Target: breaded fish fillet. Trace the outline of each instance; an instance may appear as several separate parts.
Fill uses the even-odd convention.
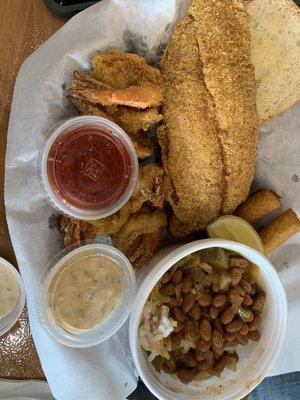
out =
[[[205,81],[207,87],[213,99],[215,107],[215,118],[219,127],[219,138],[221,142],[225,185],[221,210],[221,214],[231,214],[239,204],[246,200],[253,177],[258,146],[259,132],[259,121],[256,103],[256,87],[254,69],[250,59],[251,45],[250,25],[248,16],[242,1],[238,0],[193,0],[189,13],[194,17],[194,24],[202,62]]]
[[[159,136],[163,154],[163,162],[166,173],[164,189],[166,197],[173,209],[175,216],[171,227],[173,234],[181,236],[194,230],[206,228],[207,224],[222,214],[232,213],[238,205],[246,199],[253,178],[258,142],[258,118],[256,106],[256,95],[254,71],[250,61],[250,31],[248,17],[241,0],[193,0],[186,18],[175,27],[167,46],[161,65],[164,88],[164,107],[165,127],[161,129]]]
[[[93,77],[102,82],[115,88],[125,88],[129,86],[139,85],[139,83],[144,81],[159,85],[161,82],[161,78],[159,70],[148,65],[146,63],[144,58],[135,54],[127,53],[121,51],[117,49],[112,49],[104,53],[100,53],[92,58],[91,61],[93,71],[92,72]]]
[[[163,162],[166,173],[164,183],[165,195],[178,219],[193,226],[195,230],[205,228],[210,221],[218,217],[222,201],[223,185],[223,167],[221,149],[218,137],[218,127],[211,111],[212,107],[210,94],[205,85],[196,37],[196,32],[191,17],[187,17],[177,25],[169,41],[161,64],[161,68],[164,84],[164,104],[163,111],[165,123],[165,128],[160,128],[158,138],[162,148]]]

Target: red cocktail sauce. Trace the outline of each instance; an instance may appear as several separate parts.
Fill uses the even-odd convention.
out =
[[[127,190],[131,178],[132,164],[130,156],[123,143],[112,133],[101,128],[97,127],[91,125],[77,128],[67,131],[59,136],[54,142],[49,152],[47,162],[47,171],[49,182],[55,194],[70,205],[80,209],[98,210],[115,204]]]

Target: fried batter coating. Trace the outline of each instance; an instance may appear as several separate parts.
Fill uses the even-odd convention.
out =
[[[64,215],[59,215],[57,218],[58,231],[63,235],[63,238],[65,247],[72,246],[70,245],[78,243],[85,238],[84,237],[85,222],[78,219],[71,218]]]
[[[256,106],[256,95],[254,70],[250,60],[250,30],[248,18],[241,0],[216,0],[207,2],[206,0],[193,0],[191,6],[185,19],[176,25],[167,46],[161,65],[164,89],[164,107],[163,111],[165,128],[161,128],[158,136],[162,149],[165,172],[164,191],[177,219],[173,219],[173,230],[182,236],[194,230],[206,229],[207,224],[221,215],[233,212],[238,205],[246,199],[253,178],[258,142],[258,116]]]
[[[281,245],[287,240],[294,235],[300,231],[300,222],[298,217],[296,213],[292,209],[288,209],[258,232],[262,240],[265,247],[266,254],[269,254]]]
[[[94,104],[99,104],[103,106],[108,106],[121,105],[143,109],[150,107],[155,107],[160,105],[162,101],[162,96],[160,87],[156,85],[147,82],[143,82],[138,86],[131,86],[121,89],[96,89],[88,88],[80,89],[74,92],[74,96]]]
[[[251,62],[251,39],[249,17],[241,0],[222,0],[216,1],[194,0],[189,11],[193,18],[202,63],[205,82],[214,103],[214,116],[219,128],[219,139],[221,144],[224,173],[223,177],[225,184],[222,201],[221,214],[231,214],[239,204],[246,200],[253,179],[259,138],[259,121],[256,103],[256,86],[254,68]]]
[[[109,234],[113,234],[119,231],[126,221],[128,220],[129,216],[139,211],[145,202],[149,203],[154,207],[159,208],[163,208],[164,199],[162,193],[162,181],[163,171],[162,167],[157,164],[148,164],[140,167],[139,176],[136,188],[130,199],[128,201],[120,210],[110,216],[99,220],[89,221],[89,223],[95,227],[95,230],[98,235]]]
[[[162,229],[167,225],[167,218],[165,212],[162,210],[158,210],[152,211],[145,207],[143,207],[138,213],[131,215],[120,231],[113,236],[114,242],[128,258],[134,266],[137,269],[145,265],[149,260],[157,251],[160,245]]]
[[[70,95],[69,97],[74,105],[82,114],[99,116],[110,120],[118,124],[131,138],[139,159],[144,159],[153,155],[153,145],[149,137],[140,130],[149,128],[152,123],[157,122],[161,119],[161,115],[159,115],[156,108],[151,108],[146,110],[133,112],[131,109],[124,107],[119,107],[115,110],[109,110],[109,114],[104,107],[84,101]]]
[[[261,189],[253,194],[243,203],[236,209],[234,214],[244,219],[251,224],[253,224],[271,212],[276,210],[282,206],[282,203],[280,198],[276,193],[269,189]]]
[[[164,180],[164,192],[167,200],[171,205],[177,218],[185,224],[195,225],[195,229],[203,229],[212,220],[218,217],[222,201],[223,184],[223,168],[220,144],[218,138],[218,128],[211,112],[210,96],[204,82],[195,31],[191,19],[188,17],[177,25],[169,41],[161,64],[161,68],[164,81],[164,105],[163,109],[165,128],[159,128],[158,138],[162,148],[163,164],[166,171],[166,176]]]
[[[146,64],[144,58],[135,54],[127,53],[121,51],[117,49],[113,49],[103,53],[101,53],[95,56],[91,59],[92,69],[92,76],[102,82],[115,88],[125,88],[129,86],[133,86],[138,85],[142,82],[149,82],[160,86],[161,80],[160,71]]]

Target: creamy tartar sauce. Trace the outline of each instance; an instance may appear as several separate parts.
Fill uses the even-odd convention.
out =
[[[119,303],[123,293],[123,285],[122,272],[118,263],[111,258],[105,255],[97,253],[86,256],[79,255],[71,260],[73,261],[65,264],[53,277],[48,291],[48,305],[51,309],[54,320],[56,324],[68,332],[73,333],[79,330],[88,330],[93,328],[104,322],[112,313]]]
[[[12,272],[4,265],[0,263],[0,319],[8,314],[14,309],[17,304],[20,294],[20,289],[18,281]]]

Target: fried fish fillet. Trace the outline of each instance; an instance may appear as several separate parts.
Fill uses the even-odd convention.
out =
[[[221,143],[225,185],[221,210],[221,214],[231,214],[239,204],[246,200],[253,178],[259,138],[259,120],[256,102],[256,86],[254,68],[251,62],[251,38],[249,17],[241,0],[218,0],[210,2],[203,0],[194,0],[190,9],[190,13],[194,19],[194,24],[202,62],[205,83],[212,97],[214,105],[214,117],[219,127],[219,139]]]
[[[146,64],[144,58],[135,54],[127,53],[121,51],[117,49],[113,49],[103,53],[98,54],[91,59],[92,70],[92,76],[102,82],[115,88],[126,88],[130,86],[135,86],[140,84],[140,82],[149,82],[158,85],[161,83],[161,76],[159,70]]]
[[[63,235],[65,247],[83,240],[95,238],[97,235],[116,234],[120,231],[131,216],[139,212],[145,204],[157,209],[162,210],[164,201],[162,193],[162,178],[164,171],[160,165],[151,163],[140,167],[137,185],[133,194],[126,204],[118,211],[110,216],[99,220],[91,221],[84,221],[62,215],[58,215],[58,230]],[[155,217],[148,227],[152,227],[149,232],[144,229],[139,231],[144,234],[157,232],[153,227],[165,226],[165,215],[163,211],[162,213],[154,214]],[[149,215],[150,211],[144,207],[143,215],[146,213]],[[122,244],[126,238],[123,234]],[[143,221],[143,217],[138,220]],[[160,220],[160,225],[156,223]]]
[[[112,120],[122,127],[130,136],[134,136],[141,131],[147,131],[152,125],[161,121],[162,115],[158,112],[157,108],[151,107],[145,110],[138,110],[123,106],[113,107],[104,107],[97,104],[92,104],[85,100],[73,95],[72,90],[69,93],[69,98],[77,109],[82,113],[91,115],[102,116]]]
[[[138,86],[131,86],[121,89],[97,89],[87,88],[79,90],[73,95],[95,104],[99,104],[103,106],[109,106],[120,105],[143,109],[151,107],[156,107],[160,105],[162,101],[162,94],[159,86],[147,82],[143,82]]]
[[[164,192],[167,200],[171,205],[175,214],[180,221],[190,225],[195,229],[203,229],[212,220],[218,217],[222,201],[222,194],[224,189],[222,156],[220,143],[218,137],[218,127],[211,111],[212,107],[212,100],[205,84],[193,20],[189,16],[177,25],[169,41],[161,63],[161,69],[164,82],[164,103],[163,110],[165,126],[159,128],[158,137],[162,150],[163,163],[166,173],[164,180]]]
[[[152,211],[144,206],[139,212],[130,216],[127,221],[122,227],[122,229],[113,236],[114,242],[129,259],[136,269],[141,267],[146,264],[149,260],[157,251],[160,245],[162,230],[167,224],[167,218],[165,212],[162,210],[156,210]]]
[[[250,60],[250,31],[248,17],[241,0],[216,0],[208,2],[204,0],[193,0],[186,18],[175,27],[167,46],[161,65],[164,89],[164,107],[163,111],[165,127],[160,130],[159,139],[162,149],[164,166],[166,173],[164,188],[166,198],[170,203],[176,217],[171,225],[174,234],[182,236],[195,230],[206,228],[207,224],[222,214],[232,213],[237,206],[246,199],[253,178],[255,161],[258,144],[258,118],[256,106],[256,94],[254,70]]]

